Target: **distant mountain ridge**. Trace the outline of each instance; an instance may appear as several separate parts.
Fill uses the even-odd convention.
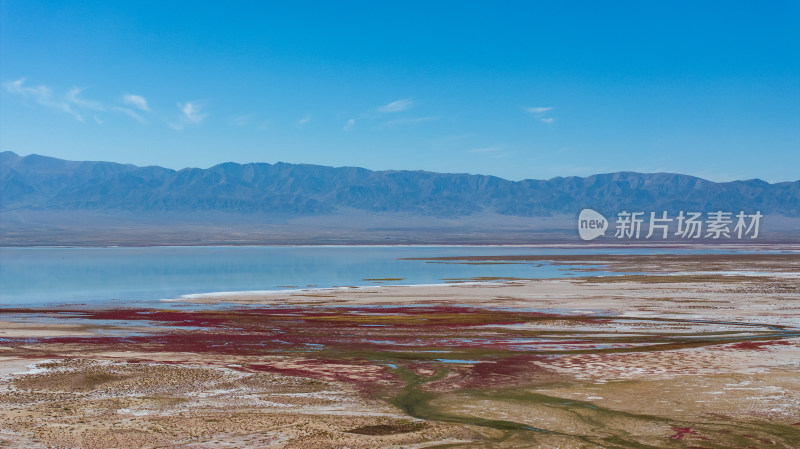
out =
[[[718,183],[691,176],[678,174],[621,172],[581,177],[512,181],[492,176],[411,171],[373,171],[361,168],[281,163],[223,163],[207,169],[191,168],[175,170],[154,166],[143,167],[109,162],[77,162],[36,155],[22,157],[12,152],[0,152],[0,211],[50,210],[57,211],[79,210],[102,211],[192,212],[209,211],[242,214],[262,213],[295,216],[335,214],[353,210],[375,213],[383,212],[436,217],[459,217],[482,213],[524,217],[574,214],[587,207],[609,214],[624,210],[645,211],[751,211],[795,217],[800,216],[800,181],[775,183],[753,180]]]

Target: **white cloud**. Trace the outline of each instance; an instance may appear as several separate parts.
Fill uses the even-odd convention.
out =
[[[416,117],[400,119],[395,119],[386,121],[383,125],[385,127],[391,127],[401,125],[417,124],[422,123],[438,120],[440,117],[430,116],[425,117]]]
[[[23,98],[32,100],[41,105],[68,113],[80,121],[84,121],[82,115],[75,111],[68,102],[54,97],[50,88],[46,86],[42,85],[34,87],[29,87],[25,86],[25,78],[21,78],[15,81],[3,83],[5,88],[9,93],[19,96]],[[74,93],[75,98],[80,91],[79,91]]]
[[[104,108],[99,102],[82,98],[79,97],[84,88],[72,87],[63,98],[68,102],[82,108],[98,111],[104,110]]]
[[[179,102],[178,106],[184,114],[184,119],[189,123],[193,124],[197,124],[201,122],[206,118],[207,114],[204,114],[201,112],[202,106],[195,102],[187,102],[182,105]]]
[[[8,92],[17,95],[28,98],[32,98],[40,104],[47,104],[51,101],[52,95],[51,90],[47,87],[42,85],[35,87],[27,87],[22,85],[25,83],[25,78],[17,79],[19,80],[4,83],[4,86]]]
[[[134,111],[128,108],[120,107],[113,107],[112,109],[114,110],[125,114],[142,124],[146,124],[147,122],[142,116],[138,114]]]
[[[526,112],[533,114],[538,117],[544,115],[545,113],[550,111],[554,109],[553,107],[528,107],[524,108]]]
[[[305,115],[305,116],[298,120],[297,119],[296,125],[299,127],[301,127],[311,121],[311,115]]]
[[[410,108],[414,105],[414,101],[411,99],[400,99],[402,100],[397,100],[380,107],[377,110],[380,112],[398,112],[406,110]]]
[[[354,127],[356,122],[355,119],[352,118],[348,120],[346,124],[343,128],[344,131],[349,131]]]
[[[145,98],[139,95],[131,94],[125,94],[122,98],[124,103],[135,107],[143,111],[150,111],[150,109]]]
[[[183,104],[179,103],[177,105],[181,112],[181,114],[177,123],[168,122],[169,126],[176,130],[181,130],[188,125],[198,125],[209,115],[202,112],[202,105],[196,101],[189,101]]]
[[[546,114],[554,109],[553,107],[526,107],[522,109],[531,114],[540,121],[547,124],[552,124],[556,119],[551,117],[546,117]]]

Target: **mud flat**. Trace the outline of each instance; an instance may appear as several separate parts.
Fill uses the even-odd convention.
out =
[[[441,286],[395,286],[196,296],[155,309],[125,308],[98,310],[76,308],[0,309],[0,447],[80,447],[93,448],[186,447],[330,448],[422,447],[800,448],[800,256],[789,254],[697,256],[580,256],[589,267],[585,278],[549,280],[462,278]],[[524,257],[429,260],[433,263],[536,263],[538,256]],[[593,277],[593,266],[622,274],[618,276]],[[186,307],[187,302],[204,304],[227,303],[227,307]]]

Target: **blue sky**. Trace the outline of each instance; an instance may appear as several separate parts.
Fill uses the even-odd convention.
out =
[[[0,149],[79,160],[107,160],[144,165],[207,167],[222,162],[288,162],[489,174],[513,179],[584,175],[624,170],[681,172],[719,181],[759,178],[772,182],[800,179],[800,2],[593,2],[412,2],[331,2],[73,1],[1,0],[0,47]]]

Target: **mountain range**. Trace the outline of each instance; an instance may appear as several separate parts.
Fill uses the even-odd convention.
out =
[[[352,210],[374,213],[403,213],[417,216],[460,217],[484,213],[525,217],[573,214],[586,207],[609,213],[625,210],[658,211],[685,211],[744,210],[794,217],[800,216],[800,181],[771,184],[757,179],[719,183],[681,174],[620,172],[582,177],[558,177],[547,180],[511,181],[492,176],[411,171],[373,171],[361,168],[281,163],[223,163],[207,169],[193,168],[175,170],[154,166],[143,167],[109,162],[77,162],[36,155],[22,157],[12,152],[0,152],[0,210],[102,211],[183,212],[212,211],[239,214],[273,214],[281,216],[329,215]]]
[[[547,180],[510,181],[493,176],[412,171],[373,171],[361,168],[281,163],[220,164],[207,169],[191,168],[176,170],[154,166],[143,167],[109,162],[70,161],[37,155],[20,156],[8,151],[0,153],[0,246],[81,245],[273,245],[300,244],[512,244],[580,242],[576,230],[577,215],[584,207],[599,211],[612,221],[619,211],[666,212],[673,216],[682,210],[708,213],[716,210],[765,214],[760,242],[800,242],[800,181],[769,183],[757,179],[719,183],[681,174],[620,172],[582,177],[558,177]],[[609,243],[617,240],[608,235],[597,240]]]

